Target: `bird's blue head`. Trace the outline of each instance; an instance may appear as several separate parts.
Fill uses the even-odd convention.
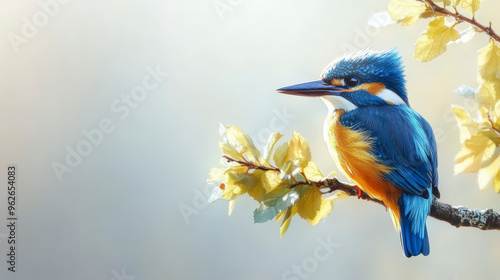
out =
[[[310,82],[278,89],[279,92],[289,94],[305,96],[320,96],[331,109],[348,111],[353,110],[359,107],[389,105],[404,106],[409,106],[405,85],[404,70],[400,57],[396,51],[393,49],[379,52],[367,50],[361,51],[348,56],[341,57],[332,62],[323,72],[320,81]]]

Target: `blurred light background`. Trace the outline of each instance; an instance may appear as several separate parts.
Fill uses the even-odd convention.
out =
[[[313,157],[325,175],[335,168],[322,137],[323,122],[328,110],[320,100],[278,95],[275,88],[316,79],[331,60],[347,51],[369,47],[377,50],[397,47],[405,62],[410,102],[432,125],[438,138],[440,186],[443,201],[456,205],[500,210],[499,197],[491,190],[479,192],[475,175],[453,175],[454,156],[459,149],[458,131],[450,108],[453,103],[474,107],[453,92],[461,83],[476,87],[477,51],[489,41],[486,36],[478,33],[470,43],[450,46],[446,54],[428,63],[415,62],[412,57],[413,45],[426,25],[426,19],[408,28],[395,25],[379,28],[366,25],[371,15],[386,9],[389,1],[263,0],[180,1],[164,0],[123,1],[29,0],[23,1],[5,1],[0,4],[0,85],[2,100],[0,104],[0,161],[2,186],[0,193],[0,279],[117,279],[498,279],[499,233],[465,228],[458,229],[429,217],[428,223],[431,245],[431,256],[406,259],[401,251],[398,234],[383,207],[353,198],[338,201],[332,214],[314,228],[296,217],[283,239],[279,239],[279,223],[254,224],[252,214],[257,202],[247,197],[239,199],[231,217],[227,216],[228,203],[221,200],[206,206],[207,173],[220,162],[218,122],[237,126],[256,139],[265,139],[269,130],[277,129],[289,136],[295,129],[310,142]],[[18,167],[17,273],[8,272],[6,263],[7,241],[6,167],[12,163]],[[497,24],[500,1],[484,0],[477,17],[480,22]],[[65,164],[69,151],[79,149],[87,154],[79,160],[70,157],[73,165],[57,176],[53,165]],[[313,252],[327,240],[336,244],[321,261]],[[96,131],[103,121],[114,129],[100,138]],[[85,146],[86,137],[82,131],[94,132],[95,144]],[[138,88],[146,82],[157,86],[144,92]],[[155,70],[157,79],[148,79]],[[299,266],[302,274],[294,272]]]

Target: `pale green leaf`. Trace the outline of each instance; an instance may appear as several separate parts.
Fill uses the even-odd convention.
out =
[[[274,218],[281,212],[292,206],[297,203],[297,202],[306,192],[309,186],[305,185],[295,186],[293,189],[284,188],[280,188],[265,195],[264,201],[262,201],[254,212],[254,223],[261,223],[266,222]]]

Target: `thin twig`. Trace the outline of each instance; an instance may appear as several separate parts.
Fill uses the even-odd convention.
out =
[[[223,159],[224,158],[229,162],[235,162],[248,167],[251,169],[257,169],[266,171],[270,171],[281,172],[279,168],[271,166],[269,167],[264,166],[253,163],[245,160],[246,161],[237,160],[225,155],[223,155]]]
[[[466,22],[472,25],[483,32],[490,36],[491,38],[500,43],[500,36],[493,30],[491,26],[491,21],[488,26],[483,25],[477,21],[474,16],[470,18],[461,14],[457,11],[455,7],[454,7],[455,12],[451,12],[451,11],[445,8],[439,6],[431,0],[416,0],[428,5],[434,12],[455,18],[457,21],[461,21]]]

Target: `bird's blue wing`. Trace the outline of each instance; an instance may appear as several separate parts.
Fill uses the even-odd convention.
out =
[[[438,198],[440,198],[440,194],[438,189],[439,181],[437,169],[438,168],[437,151],[437,147],[435,137],[432,129],[428,122],[424,118],[420,117],[419,121],[421,126],[425,132],[429,141],[430,146],[429,161],[431,163],[432,175],[432,193]]]
[[[429,197],[430,188],[437,184],[437,154],[432,130],[427,122],[417,113],[407,106],[378,106],[376,107],[364,107],[345,113],[341,119],[343,125],[365,132],[373,142],[373,153],[387,166],[392,170],[383,177],[406,192],[426,198]]]

